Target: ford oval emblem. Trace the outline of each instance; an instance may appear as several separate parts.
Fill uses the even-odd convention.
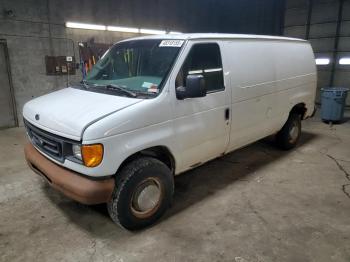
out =
[[[40,118],[39,114],[36,114],[35,117],[36,120],[39,120]]]

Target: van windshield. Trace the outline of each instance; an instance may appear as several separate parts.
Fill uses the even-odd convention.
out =
[[[143,96],[155,96],[161,91],[163,83],[169,72],[180,49],[183,42],[182,40],[163,40],[154,39],[150,40],[137,40],[121,42],[113,46],[110,50],[105,53],[88,74],[84,82],[84,86],[88,88],[92,87],[96,92],[96,89],[109,89],[110,92],[114,92],[118,95],[127,95],[132,97]],[[174,41],[178,43],[173,44]]]

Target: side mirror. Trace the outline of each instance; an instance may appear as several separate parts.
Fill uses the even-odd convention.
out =
[[[206,96],[206,89],[205,80],[203,76],[204,75],[188,75],[186,79],[186,87],[180,86],[176,88],[176,94],[177,98],[181,100],[187,98],[191,98],[202,97]]]

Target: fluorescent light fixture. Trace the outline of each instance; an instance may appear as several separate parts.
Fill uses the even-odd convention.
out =
[[[350,65],[350,57],[344,57],[340,59],[339,62],[340,65]]]
[[[82,23],[70,22],[66,22],[66,27],[71,28],[82,29],[99,30],[106,30],[106,26],[102,25],[88,24]]]
[[[100,30],[104,30],[120,32],[134,33],[151,34],[166,34],[166,31],[161,30],[138,28],[129,27],[115,26],[109,26],[101,25],[89,24],[73,22],[66,22],[66,27],[71,28],[81,29]],[[170,34],[181,34],[181,32],[171,31]]]
[[[188,74],[199,74],[203,73],[203,70],[191,70],[193,71],[188,71]]]
[[[174,31],[170,31],[169,34],[183,34],[180,32]]]
[[[124,32],[133,33],[138,33],[141,31],[137,28],[126,27],[114,26],[107,26],[107,30],[110,31]]]
[[[315,59],[316,65],[328,65],[330,63],[330,59],[328,58],[317,58]]]
[[[210,69],[205,69],[204,72],[206,73],[215,72],[222,71],[222,68],[212,68]]]
[[[140,33],[145,34],[164,34],[167,32],[165,31],[159,30],[149,29],[145,29],[141,28],[140,31]]]

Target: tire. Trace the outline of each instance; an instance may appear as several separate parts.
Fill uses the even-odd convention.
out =
[[[287,121],[279,132],[277,133],[276,138],[276,142],[278,147],[284,150],[288,150],[294,148],[297,144],[300,138],[301,132],[301,116],[298,114],[294,113],[290,114]]]
[[[150,157],[140,157],[127,164],[116,177],[116,183],[111,201],[107,203],[108,212],[112,220],[124,228],[131,230],[141,229],[151,225],[157,221],[165,212],[170,205],[172,200],[174,189],[174,180],[173,175],[169,168],[162,162],[157,159]]]

